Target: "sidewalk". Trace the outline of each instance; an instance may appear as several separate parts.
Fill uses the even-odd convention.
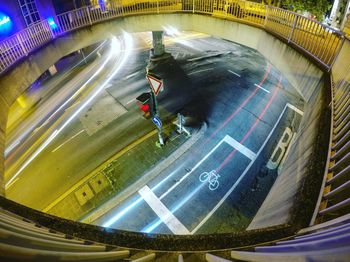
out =
[[[155,145],[158,140],[157,130],[153,130],[148,134],[134,142],[119,152],[113,157],[79,182],[43,211],[53,215],[73,220],[81,220],[84,216],[83,222],[90,223],[105,213],[127,197],[137,191],[139,184],[145,184],[174,161],[188,149],[203,133],[197,130],[192,130],[193,135],[190,137],[183,133],[181,135],[176,133],[176,126],[172,123],[167,123],[164,127],[164,134],[167,139],[164,147],[160,148]],[[149,171],[153,171],[151,176]]]

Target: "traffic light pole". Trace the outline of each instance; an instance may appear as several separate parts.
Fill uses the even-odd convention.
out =
[[[156,114],[157,117],[160,118],[160,116],[158,108],[158,104],[156,96],[151,88],[151,92],[154,103],[154,106]],[[159,141],[160,146],[164,146],[164,141],[162,131],[162,125],[157,125]]]

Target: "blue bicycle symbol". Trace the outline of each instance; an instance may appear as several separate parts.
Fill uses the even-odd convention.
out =
[[[212,191],[216,190],[219,186],[219,182],[218,179],[220,176],[221,175],[217,174],[216,170],[213,170],[209,172],[203,172],[199,177],[199,181],[203,183],[207,181],[208,181],[209,185],[209,189]]]

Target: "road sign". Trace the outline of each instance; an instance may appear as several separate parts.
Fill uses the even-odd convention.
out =
[[[162,127],[162,123],[160,119],[156,116],[155,115],[152,119],[152,122],[160,129]]]
[[[159,92],[163,90],[163,83],[162,79],[158,77],[155,75],[151,74],[147,74],[146,76],[149,83],[153,92],[156,96],[160,93]]]

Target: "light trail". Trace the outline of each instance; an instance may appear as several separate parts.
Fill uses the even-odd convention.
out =
[[[257,87],[250,96],[246,98],[240,106],[223,122],[211,135],[203,144],[205,144],[210,140],[220,131],[236,116],[251,99],[255,96],[257,92],[260,88]],[[270,73],[271,69],[271,64],[268,64],[268,68],[263,78],[259,84],[261,86],[267,79]]]
[[[30,157],[21,167],[15,174],[5,185],[5,189],[7,189],[14,179],[28,166],[57,136],[65,127],[69,125],[78,114],[96,97],[115,76],[120,70],[127,60],[131,52],[132,46],[132,39],[130,35],[125,32],[123,34],[124,40],[125,52],[121,52],[121,46],[116,37],[113,37],[111,41],[111,50],[109,55],[106,60],[101,66],[85,83],[72,97],[76,95],[80,90],[94,79],[102,70],[107,64],[111,58],[115,55],[123,54],[122,59],[113,72],[93,94],[75,111],[61,127],[53,132],[50,136]]]
[[[30,133],[33,132],[34,129],[38,131],[41,128],[48,123],[48,120],[50,120],[58,111],[56,110],[49,118],[49,119],[44,122],[39,128],[35,129],[35,126],[32,126],[32,128],[29,128],[22,132],[18,138],[5,149],[4,154],[5,158],[12,152],[14,148],[15,148],[20,144],[21,144],[23,139]],[[106,44],[107,40],[104,40],[101,44],[85,57],[88,58],[94,53],[100,49]],[[72,71],[81,64],[84,60],[81,60],[61,76],[61,78],[65,77],[66,75]],[[53,84],[56,85],[56,83]]]
[[[143,199],[140,197],[138,197],[134,202],[124,209],[123,209],[102,225],[104,227],[108,227],[115,223],[131,210],[132,208],[137,206]],[[160,182],[155,186],[150,189],[153,191],[154,191],[164,183],[173,175],[175,174],[182,165],[175,170]]]
[[[203,183],[201,185],[194,190],[184,198],[169,211],[173,214],[178,210],[192,198],[204,185],[206,185],[207,184]],[[151,224],[141,230],[141,232],[148,233],[150,233],[155,229],[163,222],[161,219],[158,219]]]
[[[143,201],[144,200],[140,197],[138,197],[136,201],[135,201],[130,205],[124,209],[116,215],[114,216],[109,220],[103,224],[101,225],[104,227],[109,227],[116,222],[121,218],[133,208],[135,207]]]
[[[67,143],[69,142],[79,135],[85,131],[86,130],[82,130],[78,132],[78,133],[71,137],[60,145],[53,150],[52,151],[53,154],[55,152]]]
[[[233,119],[235,115],[237,115],[240,110],[248,103],[257,92],[260,88],[256,88],[250,96],[241,104],[239,108],[234,111],[224,122],[219,128],[215,130],[211,136],[206,140],[204,144],[208,144],[206,143],[215,136],[223,127],[227,125],[227,123]],[[201,161],[189,172],[188,172],[168,190],[159,198],[162,199],[181,183],[184,180],[203,162]],[[124,210],[120,211],[117,215],[102,225],[107,227],[115,223],[116,222],[129,211],[132,209],[128,207],[126,213]],[[262,85],[267,79],[270,73],[271,69],[271,64],[268,64],[268,67],[265,73],[263,78],[258,85]],[[155,190],[163,184],[168,179],[174,174],[176,170],[160,182],[154,187],[153,186],[152,191]],[[142,198],[140,198],[135,201],[141,202]]]
[[[280,79],[273,94],[273,95],[262,111],[259,115],[259,116],[240,142],[242,144],[244,143],[251,134],[262,119],[271,105],[274,100],[277,96],[278,92],[282,88],[280,87],[282,78],[281,76]],[[177,211],[180,208],[196,194],[202,188],[205,183],[203,183],[198,186],[188,195],[177,204],[171,211],[173,213]],[[225,167],[234,156],[238,149],[234,149],[225,159],[216,170],[218,174],[224,167]],[[162,222],[159,218],[158,220],[154,222],[150,225],[141,230],[143,231],[141,232],[150,233],[162,223]],[[162,195],[159,199],[161,199],[170,192],[165,192],[167,193]]]
[[[245,142],[260,122],[270,107],[272,103],[276,97],[278,93],[281,88],[281,84],[282,78],[281,76],[274,92],[269,101],[261,112],[256,120],[247,133],[246,133],[242,139],[239,143],[242,144]],[[219,173],[230,161],[234,156],[236,154],[237,150],[236,149],[232,151],[220,165],[216,170],[217,173]]]

